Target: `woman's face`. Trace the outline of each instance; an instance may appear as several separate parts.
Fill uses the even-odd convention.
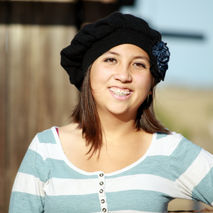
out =
[[[90,74],[90,80],[92,92],[96,105],[98,113],[111,113],[115,115],[131,116],[135,117],[137,112],[138,107],[140,106],[150,92],[152,85],[153,78],[150,71],[150,66],[149,57],[147,53],[136,45],[128,44],[122,44],[114,47],[107,52],[102,55],[95,60],[91,67]]]

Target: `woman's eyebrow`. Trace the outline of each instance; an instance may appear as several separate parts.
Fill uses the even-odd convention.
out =
[[[139,55],[135,55],[137,56],[133,56],[133,59],[141,59],[145,60],[149,62],[149,58],[145,56]],[[112,51],[108,51],[103,54],[111,54],[115,55],[120,56],[120,54],[116,52]]]
[[[105,54],[109,54],[118,55],[119,57],[120,54],[116,52],[111,51],[107,51]]]
[[[147,60],[149,63],[149,58],[145,56],[136,56],[132,58],[136,59],[140,59]]]

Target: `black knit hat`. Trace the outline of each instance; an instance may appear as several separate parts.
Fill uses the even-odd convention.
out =
[[[62,67],[66,70],[70,78],[70,82],[76,86],[80,90],[85,74],[89,67],[97,58],[110,49],[118,45],[127,43],[137,45],[148,53],[151,63],[155,68],[151,70],[153,76],[159,80],[157,81],[163,80],[165,76],[165,73],[168,67],[169,56],[169,52],[167,47],[165,43],[161,41],[161,34],[157,31],[149,27],[149,25],[142,19],[129,14],[123,14],[119,12],[115,12],[105,18],[101,19],[94,23],[84,26],[76,35],[73,39],[70,45],[65,48],[61,51],[61,63]]]

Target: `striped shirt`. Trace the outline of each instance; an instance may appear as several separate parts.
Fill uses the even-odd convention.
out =
[[[128,213],[151,212],[167,212],[168,203],[175,198],[181,198],[198,200],[213,206],[213,155],[187,140],[182,135],[175,133],[169,135],[156,133],[153,136],[151,144],[146,153],[138,160],[132,164],[120,170],[110,173],[105,174],[101,171],[93,172],[86,172],[74,166],[67,158],[64,153],[55,127],[39,133],[35,136],[26,153],[15,179],[11,195],[9,213],[82,213],[93,212]]]

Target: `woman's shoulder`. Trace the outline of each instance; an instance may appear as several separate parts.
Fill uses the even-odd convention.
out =
[[[61,144],[65,150],[68,148],[72,148],[76,146],[82,144],[86,144],[83,142],[85,142],[82,134],[82,130],[77,123],[70,123],[70,124],[63,126],[62,126],[58,128],[58,132]]]
[[[166,144],[166,145],[170,144],[174,144],[172,145],[180,143],[180,141],[184,139],[184,136],[181,134],[175,132],[167,133],[162,133],[159,132],[155,133],[155,141],[158,143]]]
[[[69,124],[62,126],[58,127],[59,132],[65,134],[77,134],[81,133],[81,129],[80,129],[78,124],[76,123],[69,123]]]
[[[70,123],[70,124],[62,126],[53,126],[47,129],[41,131],[37,133],[34,137],[30,146],[31,148],[34,147],[34,148],[37,147],[37,148],[42,147],[52,147],[55,145],[63,145],[64,142],[67,141],[70,143],[74,141],[77,141],[82,139],[82,132],[78,125],[74,123]]]
[[[73,123],[68,124],[63,126],[53,126],[51,127],[38,132],[36,134],[34,138],[37,138],[40,142],[45,143],[55,143],[57,136],[62,134],[64,135],[68,134],[70,135],[75,134],[79,134],[80,131],[77,124]]]
[[[35,153],[39,155],[44,159],[48,158],[49,154],[56,151],[57,149],[58,143],[56,127],[54,125],[53,127],[37,132],[33,138],[28,148],[29,151],[33,151],[33,153]]]
[[[63,125],[65,126],[58,127],[58,133],[61,141],[77,141],[82,140],[82,131],[78,124],[76,123],[70,123],[67,125]]]
[[[167,133],[163,133],[159,132],[155,133],[156,137],[156,139],[161,140],[177,140],[183,138],[183,135],[179,133],[175,132],[171,131],[173,132]]]
[[[191,140],[185,137],[185,136],[180,133],[174,132],[173,131],[167,134],[168,133],[160,133],[158,132],[154,135],[156,135],[155,138],[156,136],[156,141],[159,141],[157,142],[161,141],[165,143],[179,143],[181,142],[185,144],[186,143],[193,144],[193,142],[189,141]]]
[[[199,152],[200,148],[200,147],[192,142],[181,134],[176,132],[171,132],[170,134],[160,133],[156,133],[155,140],[155,146],[159,147],[161,149],[169,151],[169,153],[174,153],[174,151],[180,153],[184,153],[188,151],[194,151]]]
[[[33,140],[35,140],[41,143],[56,143],[56,136],[55,138],[56,134],[54,133],[57,133],[57,129],[58,127],[56,126],[54,126],[49,128],[38,132],[35,136]]]

